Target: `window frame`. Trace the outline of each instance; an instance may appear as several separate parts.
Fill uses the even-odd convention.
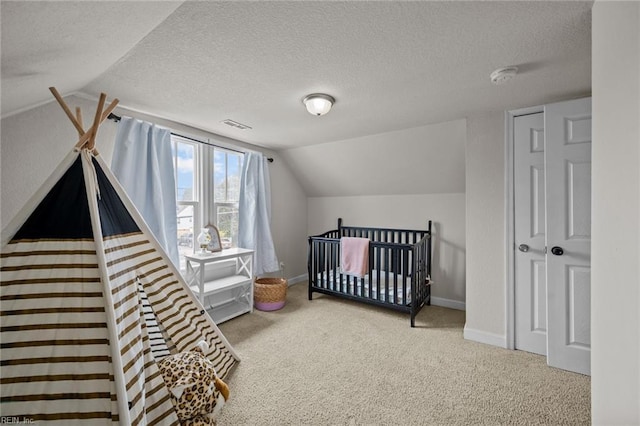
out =
[[[215,192],[215,155],[216,151],[225,153],[225,179],[228,183],[229,173],[228,175],[229,165],[229,155],[237,155],[240,157],[239,170],[239,178],[241,179],[242,168],[244,160],[245,153],[234,149],[215,146],[211,146],[212,149],[206,150],[208,159],[205,160],[209,170],[205,171],[209,178],[206,180],[209,186],[210,186],[207,193],[211,194],[207,202],[207,209],[204,216],[208,218],[211,224],[218,225],[218,206],[239,208],[239,193],[238,196],[238,201],[228,201],[229,189],[229,185],[225,185],[225,201],[216,201]],[[237,247],[237,237],[233,242],[232,247]]]
[[[193,206],[193,233],[192,254],[197,251],[195,240],[201,229],[209,224],[217,224],[217,206],[239,207],[239,195],[237,202],[231,201],[215,201],[215,174],[214,157],[216,151],[226,152],[225,161],[225,179],[228,179],[228,154],[240,156],[239,172],[241,176],[245,152],[232,148],[227,148],[214,145],[204,140],[178,135],[171,133],[171,139],[172,147],[177,151],[178,143],[190,144],[194,149],[194,164],[193,201],[184,201],[178,200],[178,184],[177,180],[178,166],[178,155],[173,156],[174,176],[176,176],[176,206]],[[180,254],[181,259],[180,266],[182,270],[185,266],[184,256]],[[228,184],[225,188],[226,198],[228,198]],[[237,238],[232,241],[237,247]]]
[[[193,214],[192,250],[191,254],[195,253],[196,249],[196,245],[195,240],[203,225],[201,220],[202,216],[201,202],[202,198],[202,185],[200,177],[202,168],[200,158],[202,156],[198,142],[172,133],[171,138],[172,147],[177,154],[178,143],[189,145],[193,148],[194,158],[193,181],[193,191],[192,200],[188,201],[178,200],[178,181],[177,177],[178,171],[178,155],[173,156],[174,171],[176,190],[176,206],[191,206]],[[180,268],[184,269],[184,257],[179,252],[180,260]]]

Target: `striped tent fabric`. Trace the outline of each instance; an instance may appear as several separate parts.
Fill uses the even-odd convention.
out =
[[[150,305],[147,297],[141,284],[139,282],[139,295],[142,303],[143,313],[149,339],[151,351],[155,359],[161,359],[175,352],[175,346],[169,347],[171,340],[158,322],[155,313]]]
[[[0,287],[0,410],[2,416],[29,422],[65,425],[108,424],[135,425],[180,425],[157,364],[164,356],[193,349],[201,339],[209,344],[208,356],[223,379],[239,360],[236,354],[190,290],[100,157],[85,149],[73,151],[46,185],[27,206],[35,206],[17,217],[3,234]]]

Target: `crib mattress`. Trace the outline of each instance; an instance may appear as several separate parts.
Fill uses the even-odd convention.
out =
[[[380,271],[379,284],[377,271],[373,269],[372,274],[368,274],[363,278],[358,278],[342,274],[338,271],[335,272],[335,282],[334,279],[334,272],[330,270],[318,274],[318,283],[322,283],[322,287],[332,290],[344,293],[344,289],[348,294],[361,297],[369,297],[369,289],[371,286],[371,299],[398,304],[403,304],[404,284],[406,281],[406,289],[407,293],[405,303],[407,305],[411,303],[411,285],[410,278],[397,273],[397,289],[394,289],[394,283],[396,274],[389,272],[387,277],[387,271]],[[380,289],[380,294],[378,298],[378,286]]]

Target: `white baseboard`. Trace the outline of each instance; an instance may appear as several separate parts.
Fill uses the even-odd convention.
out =
[[[458,301],[454,300],[431,296],[431,304],[435,306],[439,306],[453,309],[465,311],[466,307],[465,302]]]
[[[466,310],[466,306],[464,302],[448,299],[436,297],[431,296],[431,304],[435,306],[439,306],[453,309],[465,311]],[[308,274],[302,274],[296,277],[288,278],[288,285],[290,286],[304,281],[308,281]]]
[[[503,348],[507,348],[506,336],[473,329],[469,328],[465,324],[463,335],[464,339],[486,344]]]
[[[295,277],[289,278],[288,279],[288,285],[290,286],[294,284],[308,280],[308,274],[303,274]]]

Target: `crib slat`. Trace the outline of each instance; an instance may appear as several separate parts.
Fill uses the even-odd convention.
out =
[[[384,248],[384,276],[385,274],[384,281],[384,295],[383,300],[388,303],[389,285],[389,279],[390,257],[390,252],[386,246]]]
[[[399,286],[398,291],[402,293],[400,294],[396,291],[396,303],[404,305],[404,299],[406,292],[406,281],[407,277],[404,271],[404,260],[406,256],[406,249],[399,249],[398,268],[397,273],[399,277]]]
[[[318,249],[319,242],[313,238],[311,241],[311,250],[312,252],[310,262],[310,271],[311,277],[309,278],[311,283],[316,288],[318,284],[318,264],[317,266],[318,258]]]
[[[382,267],[381,260],[381,252],[382,248],[380,247],[376,247],[376,259],[375,263],[376,277],[376,299],[380,301],[380,276]]]
[[[329,288],[336,289],[338,284],[335,277],[335,254],[336,248],[334,244],[328,244],[327,259],[326,272],[327,270],[327,284]]]
[[[323,257],[323,253],[322,253],[325,248],[320,242],[317,242],[317,249],[315,261],[316,270],[318,275],[317,287],[322,288],[324,287],[323,282],[324,281],[322,261]]]
[[[319,246],[317,263],[318,271],[320,274],[320,278],[319,287],[321,288],[325,288],[325,281],[326,277],[324,273],[326,269],[325,268],[324,264],[325,252],[326,248],[323,244]]]
[[[386,296],[388,303],[395,303],[395,292],[397,289],[397,284],[395,279],[396,271],[396,264],[397,248],[389,248],[389,269],[388,267],[389,275],[389,289]]]

